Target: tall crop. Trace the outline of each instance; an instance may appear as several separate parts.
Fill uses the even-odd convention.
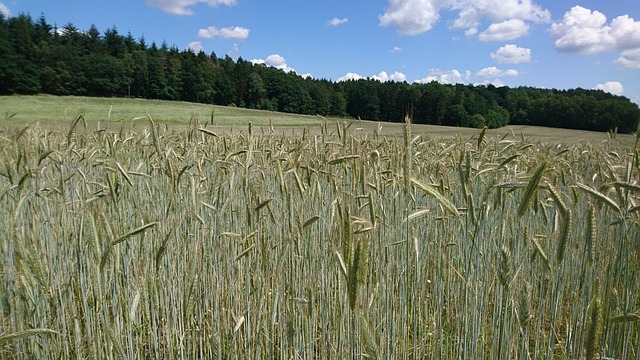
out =
[[[404,138],[388,138],[352,130],[344,123],[284,134],[258,127],[230,131],[193,125],[174,132],[150,119],[143,127],[90,130],[78,117],[66,131],[56,132],[37,127],[3,131],[0,142],[0,358],[106,358],[409,358],[640,358],[640,242],[640,171],[638,149],[619,147],[613,139],[606,143],[552,146],[515,137],[496,138],[483,131],[478,138],[442,140],[418,133],[407,118]]]

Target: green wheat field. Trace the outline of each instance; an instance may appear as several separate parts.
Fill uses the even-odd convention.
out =
[[[551,144],[511,133],[474,130],[470,136],[435,137],[415,130],[408,120],[399,136],[385,136],[381,127],[357,128],[359,123],[315,118],[312,125],[294,133],[277,132],[268,121],[232,127],[211,127],[209,110],[180,127],[167,127],[152,116],[124,121],[86,124],[85,115],[61,115],[63,125],[3,126],[0,137],[0,359],[172,359],[229,358],[276,359],[548,359],[640,359],[640,153],[637,140],[622,142],[603,134],[602,141]],[[15,116],[7,113],[5,123]]]

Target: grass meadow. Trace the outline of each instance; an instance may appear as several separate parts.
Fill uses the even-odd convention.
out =
[[[295,133],[275,130],[268,122],[231,127],[211,127],[211,108],[198,119],[178,128],[161,125],[154,115],[135,120],[84,125],[84,114],[54,125],[3,126],[0,136],[0,358],[15,359],[173,359],[184,358],[325,359],[372,358],[397,359],[548,359],[640,359],[640,168],[638,143],[611,139],[597,142],[549,143],[515,134],[476,130],[469,136],[434,137],[407,123],[399,136],[386,136],[380,127],[357,128],[359,123],[319,119]]]

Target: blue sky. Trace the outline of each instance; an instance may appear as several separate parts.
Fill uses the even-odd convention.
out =
[[[84,31],[94,24],[102,31],[115,26],[121,34],[131,33],[137,38],[143,35],[148,43],[164,41],[181,49],[190,48],[262,63],[310,76],[338,81],[349,78],[372,77],[385,81],[464,83],[568,89],[579,87],[588,89],[597,88],[628,97],[640,104],[640,0],[393,0],[314,1],[310,0],[58,0],[7,0],[0,3],[0,11],[7,16],[29,13],[34,19],[43,14],[49,23],[61,27],[70,22]]]

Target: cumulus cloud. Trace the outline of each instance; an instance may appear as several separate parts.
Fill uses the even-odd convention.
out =
[[[519,47],[513,44],[509,44],[499,48],[496,52],[492,52],[490,55],[493,60],[501,64],[508,64],[529,63],[531,60],[531,49]]]
[[[627,67],[635,68],[640,67],[638,56],[640,49],[640,23],[627,15],[618,16],[608,23],[605,15],[598,11],[594,11],[580,6],[575,6],[564,14],[562,21],[552,24],[550,30],[556,49],[560,51],[582,54],[593,54],[610,51],[620,51],[620,57],[616,60],[617,64]]]
[[[478,77],[487,78],[498,78],[508,76],[518,76],[518,71],[513,69],[505,70],[501,70],[495,67],[488,67],[480,70],[476,73],[477,78]]]
[[[192,51],[197,54],[198,53],[202,51],[204,51],[204,49],[201,42],[197,41],[193,41],[195,42],[191,42],[187,47],[187,49]]]
[[[444,84],[453,84],[469,82],[468,81],[471,75],[470,71],[465,71],[464,75],[459,71],[455,69],[451,70],[442,70],[433,68],[428,70],[428,74],[427,77],[414,81],[417,83],[429,83],[435,81]]]
[[[285,58],[278,54],[273,54],[264,59],[252,59],[251,62],[255,64],[263,64],[272,67],[280,69],[286,72],[295,72],[295,69],[289,67],[287,63]]]
[[[636,49],[640,48],[640,22],[635,20],[627,15],[623,15],[615,18],[611,23],[611,29],[610,34],[615,39],[617,48],[622,50],[629,49]]]
[[[572,52],[583,54],[592,54],[600,52],[612,50],[615,45],[615,40],[610,32],[611,28],[606,23],[607,20],[605,15],[598,11],[594,11],[578,6],[574,6],[571,10],[565,13],[562,21],[551,25],[550,31],[551,35],[555,40],[555,48],[561,51]]]
[[[357,80],[364,79],[364,77],[356,73],[348,72],[348,73],[341,77],[337,79],[337,82],[340,82],[352,80]]]
[[[476,83],[473,85],[480,86],[485,86],[492,85],[496,87],[502,87],[506,85],[500,78],[497,78],[493,79],[487,79],[480,83]]]
[[[516,39],[526,35],[529,31],[529,26],[522,20],[516,19],[512,19],[497,23],[492,24],[478,36],[481,41],[506,41]]]
[[[406,75],[402,73],[396,71],[390,75],[388,75],[386,71],[382,71],[377,75],[373,75],[371,78],[378,81],[383,82],[393,81],[396,82],[402,82],[406,81]]]
[[[230,6],[235,4],[237,0],[146,0],[147,6],[158,7],[163,11],[170,14],[179,15],[193,15],[194,13],[191,7],[196,5],[202,3],[209,5],[210,7],[214,7],[218,5],[225,5]]]
[[[278,54],[271,54],[273,55],[269,55],[266,59],[264,63],[270,66],[284,70],[288,72],[294,70],[288,66],[285,58]]]
[[[390,50],[390,52],[395,53],[402,52],[403,50],[403,48],[396,46],[394,47]]]
[[[439,18],[439,13],[443,4],[436,0],[389,0],[388,6],[384,14],[379,18],[381,26],[387,27],[390,26],[395,27],[398,32],[403,35],[416,35],[430,30]]]
[[[9,9],[4,3],[0,3],[0,13],[6,18],[8,18],[12,16],[12,15]]]
[[[342,19],[335,17],[327,22],[327,25],[332,26],[338,26],[343,24],[349,21],[349,19],[347,18],[342,18]]]
[[[617,64],[627,68],[640,69],[640,48],[635,49],[627,50],[622,51],[619,58],[613,62]]]
[[[530,0],[463,0],[459,1],[454,1],[453,9],[459,11],[459,16],[454,22],[453,28],[464,29],[477,29],[483,19],[487,19],[494,24],[503,22],[507,20],[516,20],[527,21],[537,23],[543,23],[550,22],[551,18],[551,13],[547,10],[542,8]]]
[[[249,37],[250,29],[245,28],[236,26],[234,27],[221,28],[219,29],[214,26],[210,26],[205,29],[199,29],[197,35],[199,38],[212,39],[216,38],[233,39],[244,40]]]
[[[439,21],[441,11],[453,11],[458,13],[458,18],[453,21],[452,28],[465,30],[466,36],[474,36],[480,32],[479,28],[483,20],[488,20],[491,24],[488,29],[482,32],[485,41],[512,39],[528,34],[529,26],[526,22],[541,23],[550,22],[551,18],[550,12],[529,0],[388,0],[388,5],[384,14],[379,17],[380,25],[395,27],[398,32],[403,35],[416,35],[430,30]]]
[[[386,82],[390,81],[397,82],[402,82],[406,81],[406,75],[400,72],[396,71],[389,75],[386,71],[381,71],[379,74],[370,76],[369,78],[375,80],[382,82]],[[360,75],[361,74],[349,72],[343,76],[337,79],[337,82],[341,82],[345,81],[365,79],[366,78]]]
[[[614,95],[619,95],[619,96],[623,95],[624,91],[623,85],[620,82],[616,81],[611,81],[600,84],[598,84],[593,88],[597,90],[602,90],[606,92],[610,93]]]

